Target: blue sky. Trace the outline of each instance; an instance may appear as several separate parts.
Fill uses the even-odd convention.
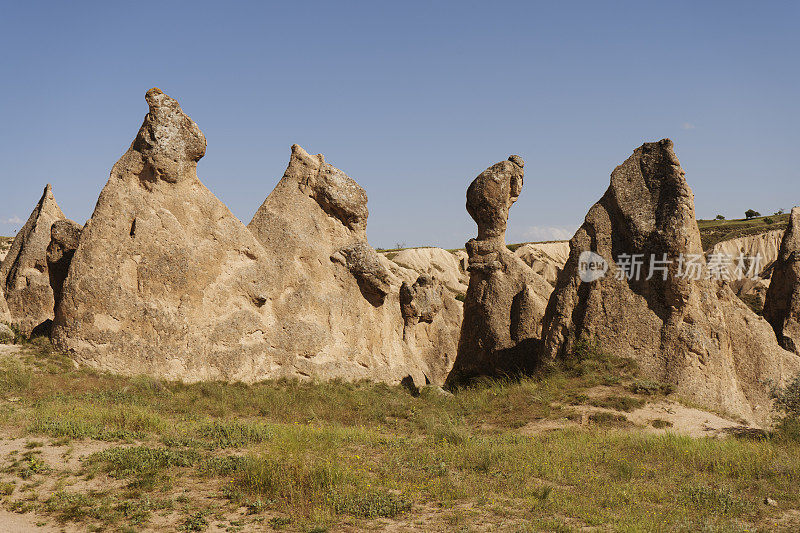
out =
[[[4,2],[0,23],[1,110],[5,126],[0,131],[0,234],[12,235],[22,224],[48,181],[67,216],[83,223],[90,215],[113,164],[129,146],[146,112],[144,92],[155,85],[177,99],[208,137],[208,151],[198,168],[200,179],[246,223],[283,174],[293,142],[317,153],[358,181],[369,193],[369,237],[373,246],[418,245],[460,246],[477,232],[464,207],[466,186],[485,168],[515,152],[527,160],[523,194],[511,212],[508,242],[570,236],[608,185],[609,173],[641,143],[671,137],[695,194],[698,217],[741,217],[748,207],[766,213],[800,203],[800,182],[797,169],[800,80],[800,4],[788,2],[407,2],[194,2]]]

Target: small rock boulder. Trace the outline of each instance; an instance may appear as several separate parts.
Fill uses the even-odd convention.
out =
[[[442,297],[443,289],[442,284],[436,281],[433,277],[426,275],[420,275],[416,281],[410,285],[404,281],[400,288],[400,300],[401,310],[406,327],[415,325],[421,322],[431,323],[444,306]]]

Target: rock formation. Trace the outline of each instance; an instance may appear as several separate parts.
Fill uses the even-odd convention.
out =
[[[779,343],[787,350],[800,354],[800,207],[794,207],[791,212],[789,225],[782,239],[779,253],[772,270],[771,282],[766,294],[763,315],[772,326]]]
[[[554,287],[558,276],[561,271],[569,255],[569,241],[563,241],[561,242],[528,243],[521,246],[513,252],[518,257]]]
[[[580,340],[597,341],[605,352],[634,359],[645,376],[675,385],[678,393],[693,400],[757,422],[768,423],[770,402],[766,381],[778,384],[800,371],[800,359],[777,346],[768,324],[745,306],[726,285],[708,277],[709,273],[702,251],[694,211],[694,199],[669,139],[645,144],[612,172],[610,186],[599,202],[592,207],[570,243],[570,255],[548,305],[544,320],[542,356],[545,362],[569,356]],[[593,265],[605,260],[609,270],[588,270],[590,258]],[[590,251],[602,258],[586,257]]]
[[[466,292],[469,278],[466,270],[467,266],[466,262],[462,265],[459,255],[440,248],[427,247],[425,248],[412,248],[386,254],[393,262],[403,267],[413,270],[419,274],[423,274],[434,277],[445,285],[448,289],[457,294],[462,294]]]
[[[23,334],[46,333],[53,319],[54,297],[49,281],[46,252],[50,240],[51,226],[55,222],[66,218],[52,195],[52,187],[48,184],[45,188],[42,196],[26,223],[17,234],[7,255],[0,266],[0,285],[3,286],[12,321]]]
[[[732,259],[726,268],[727,277],[733,280],[748,277],[768,278],[773,263],[778,257],[779,251],[785,230],[772,230],[763,233],[739,237],[719,242],[707,253],[707,259],[717,254]],[[761,258],[756,262],[749,260],[757,256]],[[745,261],[739,261],[740,257]]]
[[[283,360],[266,357],[272,341],[267,334],[276,326],[262,284],[270,276],[264,250],[243,224],[200,182],[195,169],[206,148],[205,136],[174,100],[154,87],[146,95],[149,111],[131,146],[115,165],[75,249],[56,314],[52,337],[57,346],[74,354],[75,358],[94,367],[123,374],[147,374],[164,378],[192,381],[218,379],[251,381],[278,375]]]
[[[3,290],[0,284],[0,323],[11,323],[12,319],[5,297]]]
[[[447,382],[450,386],[465,382],[475,377],[518,372],[527,369],[534,360],[535,345],[541,328],[541,319],[552,287],[506,247],[505,234],[509,210],[520,194],[523,182],[523,161],[519,156],[511,155],[508,160],[495,164],[479,175],[468,188],[466,209],[478,225],[478,237],[467,242],[470,278],[464,304],[464,314],[456,362]]]
[[[416,277],[375,252],[367,242],[366,227],[368,214],[366,194],[356,182],[324,160],[322,155],[312,156],[295,144],[286,173],[257,212],[248,227],[265,248],[271,262],[268,282],[271,308],[281,321],[282,331],[272,342],[273,348],[293,357],[297,375],[350,379],[370,379],[397,383],[409,375],[419,385],[429,382],[441,384],[454,359],[461,311],[459,302],[435,284],[442,306],[416,323],[404,317],[400,294],[402,281],[412,282]]]
[[[71,220],[66,219],[56,221],[51,228],[51,239],[46,251],[46,256],[50,285],[53,292],[56,307],[60,301],[64,282],[67,276],[71,261],[78,244],[83,227]]]

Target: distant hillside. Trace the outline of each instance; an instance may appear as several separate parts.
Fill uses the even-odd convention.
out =
[[[754,235],[773,230],[785,230],[788,224],[789,214],[767,216],[748,219],[716,220],[697,220],[703,249],[707,251],[719,242],[749,235]]]

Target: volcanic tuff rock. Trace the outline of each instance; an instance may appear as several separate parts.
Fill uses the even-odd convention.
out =
[[[521,245],[513,253],[534,270],[533,271],[541,276],[549,283],[554,286],[556,282],[558,275],[562,269],[569,255],[569,241],[561,242],[529,243]]]
[[[743,236],[720,242],[714,245],[707,255],[707,259],[714,255],[721,255],[732,259],[727,269],[728,276],[732,279],[738,279],[742,277],[752,277],[747,274],[762,278],[768,278],[770,274],[772,265],[778,257],[779,251],[784,234],[784,230],[773,230],[759,234]],[[761,259],[757,262],[748,260],[757,256]],[[745,261],[739,262],[740,257]]]
[[[774,265],[770,285],[766,295],[763,315],[772,326],[779,342],[784,348],[800,355],[800,207],[794,207],[791,212],[789,226],[785,232],[781,244],[779,253]]]
[[[745,306],[726,285],[707,277],[709,272],[701,250],[700,237],[695,218],[693,197],[669,139],[645,144],[612,172],[610,186],[599,202],[592,207],[570,243],[570,255],[548,305],[543,328],[543,357],[546,362],[569,355],[581,341],[596,342],[608,353],[634,359],[645,376],[675,385],[678,393],[696,401],[760,423],[768,423],[770,401],[766,381],[780,384],[800,370],[800,358],[778,347],[768,324]],[[593,281],[581,282],[578,257],[589,250],[600,255],[610,264],[607,274]],[[642,254],[641,275],[620,267],[635,254]],[[650,262],[653,257],[666,263]],[[652,265],[654,275],[647,280]]]
[[[505,242],[505,233],[509,209],[522,191],[524,161],[518,156],[512,155],[508,160],[495,164],[479,175],[468,188],[466,209],[478,225],[478,238],[470,240],[466,245],[469,256],[469,284],[464,303],[464,316],[456,361],[447,383],[453,385],[481,376],[515,372],[526,369],[534,359],[534,349],[541,326],[540,322],[552,287],[508,249]]]
[[[424,274],[434,277],[445,285],[449,290],[463,295],[466,291],[468,282],[467,261],[462,262],[458,254],[463,252],[452,253],[440,248],[428,247],[426,248],[411,248],[391,253],[391,260],[401,266],[415,271],[420,274]]]
[[[31,334],[35,330],[45,332],[53,318],[54,298],[49,280],[46,256],[47,247],[50,241],[51,226],[56,221],[66,218],[57,204],[52,193],[52,187],[48,183],[41,198],[23,227],[17,234],[7,255],[0,266],[0,283],[3,287],[13,323],[25,334]]]
[[[3,290],[0,284],[0,323],[10,323],[12,320],[11,316],[5,297]]]
[[[286,173],[257,212],[248,227],[265,248],[270,259],[268,286],[270,307],[280,321],[283,334],[272,341],[273,347],[288,354],[296,354],[294,363],[298,374],[334,378],[357,379],[361,378],[397,382],[410,375],[419,386],[427,381],[441,384],[454,359],[461,306],[450,294],[442,294],[442,308],[430,321],[407,326],[401,310],[400,289],[402,281],[413,280],[411,272],[392,263],[368,246],[366,234],[367,215],[366,195],[358,184],[341,171],[326,163],[322,155],[313,156],[295,144]]]
[[[246,381],[275,376],[284,361],[266,356],[271,341],[267,333],[275,326],[263,291],[263,282],[270,277],[263,248],[241,222],[201,183],[196,174],[196,165],[205,152],[206,140],[197,125],[180,109],[179,103],[154,87],[145,96],[150,110],[130,148],[116,163],[81,236],[63,287],[63,296],[57,309],[52,336],[56,345],[94,367],[125,374],[148,374],[164,378],[192,381],[212,379],[236,379]]]
[[[50,285],[53,291],[56,307],[60,301],[64,282],[66,278],[72,258],[77,247],[83,227],[71,220],[65,219],[56,221],[51,228],[51,239],[46,251],[46,256]]]

